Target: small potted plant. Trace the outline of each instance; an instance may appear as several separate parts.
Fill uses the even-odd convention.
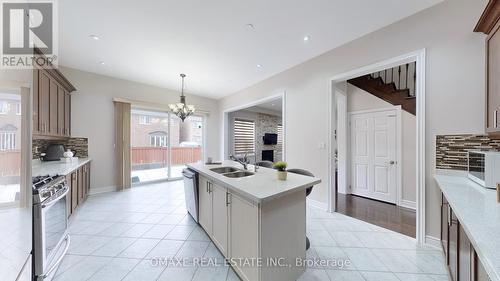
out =
[[[287,173],[286,169],[287,167],[287,163],[283,161],[279,161],[274,164],[274,167],[277,171],[278,180],[283,180],[283,181],[287,179]]]

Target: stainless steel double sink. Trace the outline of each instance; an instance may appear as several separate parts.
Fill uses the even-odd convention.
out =
[[[219,168],[215,168],[209,169],[214,172],[230,178],[240,178],[254,175],[254,173],[252,172],[247,171],[238,169],[233,167],[217,167]]]

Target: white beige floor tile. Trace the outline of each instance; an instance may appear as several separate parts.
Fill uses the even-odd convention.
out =
[[[202,258],[210,243],[209,242],[197,241],[185,241],[181,248],[177,254],[176,257],[185,258]]]
[[[102,268],[111,261],[111,258],[101,257],[96,257],[88,256],[72,266],[62,273],[56,276],[56,280],[61,281],[82,281],[88,279]]]
[[[130,238],[116,237],[109,241],[99,248],[93,252],[92,251],[91,255],[96,256],[100,256],[115,257],[117,256],[131,245],[138,239],[136,238]]]
[[[169,239],[186,240],[194,229],[195,229],[195,226],[178,225],[168,233],[167,236],[164,237],[164,239]]]
[[[88,279],[90,281],[118,281],[123,279],[140,261],[139,259],[115,258],[108,263]]]
[[[229,266],[216,266],[214,267],[199,267],[195,274],[193,278],[193,281],[215,281],[226,280],[227,278]]]
[[[159,242],[161,240],[155,239],[137,239],[136,241],[118,255],[119,257],[130,258],[137,258],[141,259],[145,257]]]
[[[362,271],[389,271],[389,270],[370,249],[364,248],[343,248],[342,250],[347,254],[350,260],[356,269]]]
[[[126,231],[120,234],[121,237],[133,237],[138,238],[145,234],[148,231],[155,225],[152,224],[137,224],[135,225]]]
[[[366,281],[358,271],[338,270],[326,270],[327,273],[330,279],[330,281]]]
[[[393,272],[410,273],[423,273],[416,264],[411,261],[403,254],[404,250],[379,249],[378,249],[373,249],[371,250],[378,258],[389,270]]]
[[[165,268],[161,275],[158,279],[158,281],[192,281],[195,273],[197,271],[197,267],[191,266],[187,266],[185,267],[169,267]]]
[[[209,242],[210,240],[210,239],[203,229],[201,227],[197,226],[191,233],[188,237],[187,240],[194,241],[204,241]]]
[[[366,281],[400,281],[396,276],[394,273],[388,272],[369,272],[364,271],[360,272]]]
[[[165,237],[171,231],[175,228],[175,225],[155,225],[142,235],[142,238],[152,238],[161,239]]]
[[[79,243],[70,243],[68,251],[69,254],[82,255],[89,255],[110,241],[111,239],[110,237],[94,236],[80,236],[72,235],[72,242],[78,239],[83,239]]]
[[[184,243],[183,241],[177,240],[162,240],[147,254],[146,258],[170,258],[175,257],[175,256],[178,252]]]
[[[103,236],[117,237],[134,226],[136,224],[131,223],[127,223],[117,222],[118,223],[113,223],[110,227],[100,232],[98,235]]]
[[[327,273],[326,274],[326,270],[322,269],[307,268],[304,274],[302,274],[298,280],[299,281],[330,281],[330,280]]]
[[[126,275],[122,280],[127,281],[153,281],[157,280],[165,268],[162,266],[157,266],[152,264],[150,260],[143,260]]]

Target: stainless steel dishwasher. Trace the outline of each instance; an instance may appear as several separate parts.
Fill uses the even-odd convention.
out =
[[[198,222],[198,186],[197,173],[187,168],[182,171],[183,177],[185,194],[186,208],[189,213],[196,222]]]

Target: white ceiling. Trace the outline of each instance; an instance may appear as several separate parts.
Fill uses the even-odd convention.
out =
[[[263,113],[265,113],[269,111],[272,112],[281,112],[282,110],[282,98],[277,98],[277,99],[265,102],[266,103],[259,104],[255,106],[249,108],[248,110],[253,111],[263,111]]]
[[[178,89],[180,82],[179,73],[187,73],[186,88],[189,93],[215,98],[223,97],[249,86],[327,51],[438,3],[440,0],[294,0],[255,0],[251,1],[227,0],[186,0],[182,1],[164,0],[65,0],[59,2],[59,50],[60,64],[69,67],[172,89]],[[90,35],[99,35],[99,40],[90,39]],[[304,36],[311,36],[308,42],[303,41]],[[249,23],[254,25],[254,29],[246,27]]]

